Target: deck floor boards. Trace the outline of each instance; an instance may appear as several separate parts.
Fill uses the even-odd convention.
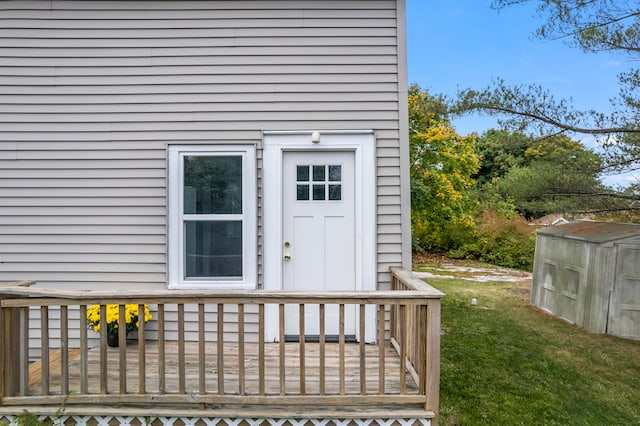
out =
[[[224,395],[236,395],[240,393],[238,343],[223,343]],[[348,343],[344,345],[344,369],[345,395],[360,395],[360,348],[358,344]],[[280,395],[280,348],[278,343],[266,343],[265,348],[265,395]],[[300,343],[285,343],[285,394],[300,395]],[[318,343],[305,343],[305,395],[320,395],[320,360]],[[340,394],[339,371],[339,343],[325,343],[325,395],[336,395]],[[257,343],[244,343],[245,395],[259,395],[259,360]],[[185,392],[198,394],[200,371],[197,342],[185,342]],[[145,389],[148,394],[161,393],[158,369],[159,356],[157,342],[146,342],[145,360]],[[178,342],[165,342],[165,393],[179,393]],[[366,394],[371,395],[379,394],[379,345],[365,345],[365,358]],[[385,348],[385,395],[400,395],[400,362],[398,354],[390,346]],[[218,361],[217,344],[213,343],[205,346],[205,381],[206,393],[218,394]],[[139,366],[137,341],[128,341],[126,351],[127,382],[126,391],[133,394],[140,393],[138,372]],[[107,348],[107,371],[108,393],[118,393],[120,389],[119,348]],[[91,348],[88,355],[89,394],[100,394],[101,361],[99,348]],[[69,371],[69,391],[80,394],[80,358],[78,350],[70,350]],[[58,355],[50,364],[50,394],[61,394],[61,372]],[[32,368],[29,374],[29,394],[41,395],[40,368]],[[417,394],[419,389],[409,373],[405,372],[406,394]]]

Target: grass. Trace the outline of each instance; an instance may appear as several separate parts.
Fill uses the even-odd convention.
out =
[[[441,381],[441,425],[640,425],[640,342],[593,334],[549,316],[530,306],[527,300],[528,285],[509,283],[482,283],[457,280],[431,279],[428,283],[448,294],[442,302]],[[469,303],[475,297],[479,303],[474,307]]]

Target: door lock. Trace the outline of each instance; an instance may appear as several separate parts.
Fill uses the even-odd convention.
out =
[[[289,254],[285,254],[284,256],[284,260],[287,261],[289,261],[291,259],[291,255]]]

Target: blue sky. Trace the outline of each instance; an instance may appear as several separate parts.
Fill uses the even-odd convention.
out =
[[[629,67],[628,58],[621,55],[585,53],[562,42],[541,40],[535,37],[535,31],[542,21],[535,13],[535,8],[530,5],[515,6],[499,11],[490,8],[491,0],[407,0],[408,74],[410,84],[415,82],[431,93],[453,96],[461,89],[470,88],[482,89],[497,77],[503,78],[508,84],[537,84],[546,88],[558,98],[572,99],[575,106],[581,109],[594,109],[607,113],[610,109],[609,99],[618,93],[617,75]],[[495,118],[477,115],[455,119],[453,123],[459,134],[480,133],[497,126]],[[605,182],[612,185],[623,184],[629,179],[640,179],[627,176],[605,177]],[[593,139],[586,138],[584,143],[593,147]],[[575,135],[574,139],[582,139],[583,135]]]
[[[572,98],[577,106],[608,111],[609,98],[617,94],[617,74],[627,67],[624,57],[602,54],[589,54],[568,46],[561,41],[551,42],[535,38],[534,32],[542,20],[535,15],[535,8],[530,5],[515,6],[499,11],[491,10],[491,0],[407,0],[409,82],[415,82],[432,93],[455,95],[458,89],[485,87],[493,78],[500,77],[512,84],[538,84],[547,88],[559,98]],[[473,131],[480,132],[495,126],[493,119],[474,117],[455,122],[458,132],[464,135]]]

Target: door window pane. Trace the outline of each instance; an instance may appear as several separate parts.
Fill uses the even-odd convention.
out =
[[[341,181],[341,166],[339,165],[331,165],[327,168],[329,168],[329,181],[338,182],[336,181]]]
[[[298,165],[297,168],[296,178],[298,182],[308,182],[310,177],[309,172],[309,166],[307,165]]]
[[[301,201],[305,201],[309,200],[309,185],[307,184],[299,184],[298,183],[297,188],[296,200]]]
[[[242,278],[242,221],[186,221],[185,226],[185,278]]]
[[[330,185],[329,186],[329,200],[336,201],[342,200],[341,199],[341,185],[339,184],[336,185],[334,184]]]
[[[325,166],[323,165],[314,165],[313,168],[313,181],[316,182],[322,182],[326,180],[325,175]]]
[[[184,214],[242,214],[242,156],[184,156]]]
[[[325,185],[313,185],[313,200],[324,200],[326,199],[325,192]]]

